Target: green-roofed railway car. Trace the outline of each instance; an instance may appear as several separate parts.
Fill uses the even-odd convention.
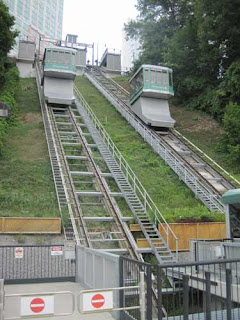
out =
[[[71,105],[74,101],[73,87],[75,78],[77,73],[76,66],[76,55],[77,51],[73,49],[61,47],[46,48],[45,51],[43,61],[43,83],[45,100],[50,104]]]
[[[54,48],[49,48],[45,49],[45,51],[43,59],[43,63],[44,75],[50,77],[58,78],[73,79],[75,78],[77,72],[76,65],[76,50],[68,48],[56,47],[52,47]]]
[[[174,126],[175,122],[171,117],[169,109],[168,100],[174,95],[173,84],[173,78],[172,69],[165,67],[150,65],[142,65],[130,80],[131,91],[130,100],[131,107],[135,114],[140,118],[148,125],[155,127],[169,128]]]

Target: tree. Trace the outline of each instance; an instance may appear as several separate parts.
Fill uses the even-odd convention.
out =
[[[0,0],[0,88],[1,88],[4,82],[4,75],[7,67],[6,62],[7,64],[7,55],[8,53],[12,48],[14,44],[16,36],[18,35],[18,31],[13,31],[12,29],[14,25],[15,20],[13,16],[10,15],[7,6],[2,2],[4,1]]]

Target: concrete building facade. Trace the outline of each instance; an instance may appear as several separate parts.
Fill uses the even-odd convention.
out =
[[[134,62],[138,59],[141,52],[140,46],[141,47],[139,39],[135,38],[136,39],[131,39],[127,40],[126,38],[126,34],[123,28],[122,35],[122,71],[125,72],[129,71],[133,66]]]
[[[3,0],[5,4],[9,7],[9,11],[15,18],[15,28],[21,32],[17,40],[17,44],[12,52],[13,56],[17,53],[18,47],[18,43],[19,39],[22,40],[38,41],[39,35],[54,39],[61,40],[62,36],[63,10],[64,0]]]

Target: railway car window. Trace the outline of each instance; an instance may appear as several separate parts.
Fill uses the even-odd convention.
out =
[[[64,59],[63,63],[66,64],[71,64],[71,54],[69,52],[65,52],[64,57]]]
[[[143,84],[143,70],[139,70],[141,71],[135,76],[131,82],[131,93],[133,93],[139,89]]]
[[[171,71],[169,74],[169,86],[171,86],[172,88],[173,84],[172,73]]]
[[[58,51],[53,50],[52,53],[52,60],[51,58],[52,62],[57,63],[59,59],[58,58]]]
[[[145,71],[145,82],[148,83],[150,82],[150,78],[149,69],[145,69],[144,73]]]
[[[156,71],[156,75],[157,81],[158,84],[162,84],[162,71]]]
[[[156,83],[156,74],[155,70],[151,70],[151,83]]]
[[[162,73],[162,84],[164,85],[168,85],[168,75],[167,71],[163,70]]]
[[[51,51],[49,50],[47,50],[46,53],[45,61],[48,63],[51,62]]]
[[[65,53],[64,52],[60,52],[59,55],[59,63],[63,64],[67,63],[65,61]]]

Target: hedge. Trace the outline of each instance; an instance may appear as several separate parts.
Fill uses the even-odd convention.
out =
[[[11,115],[9,119],[0,119],[0,152],[1,154],[2,150],[5,139],[10,127],[16,122],[17,114],[17,104],[15,99],[19,86],[19,75],[18,71],[16,67],[11,67],[7,72],[5,76],[5,82],[3,87],[0,93],[0,101],[8,105],[11,109]]]

